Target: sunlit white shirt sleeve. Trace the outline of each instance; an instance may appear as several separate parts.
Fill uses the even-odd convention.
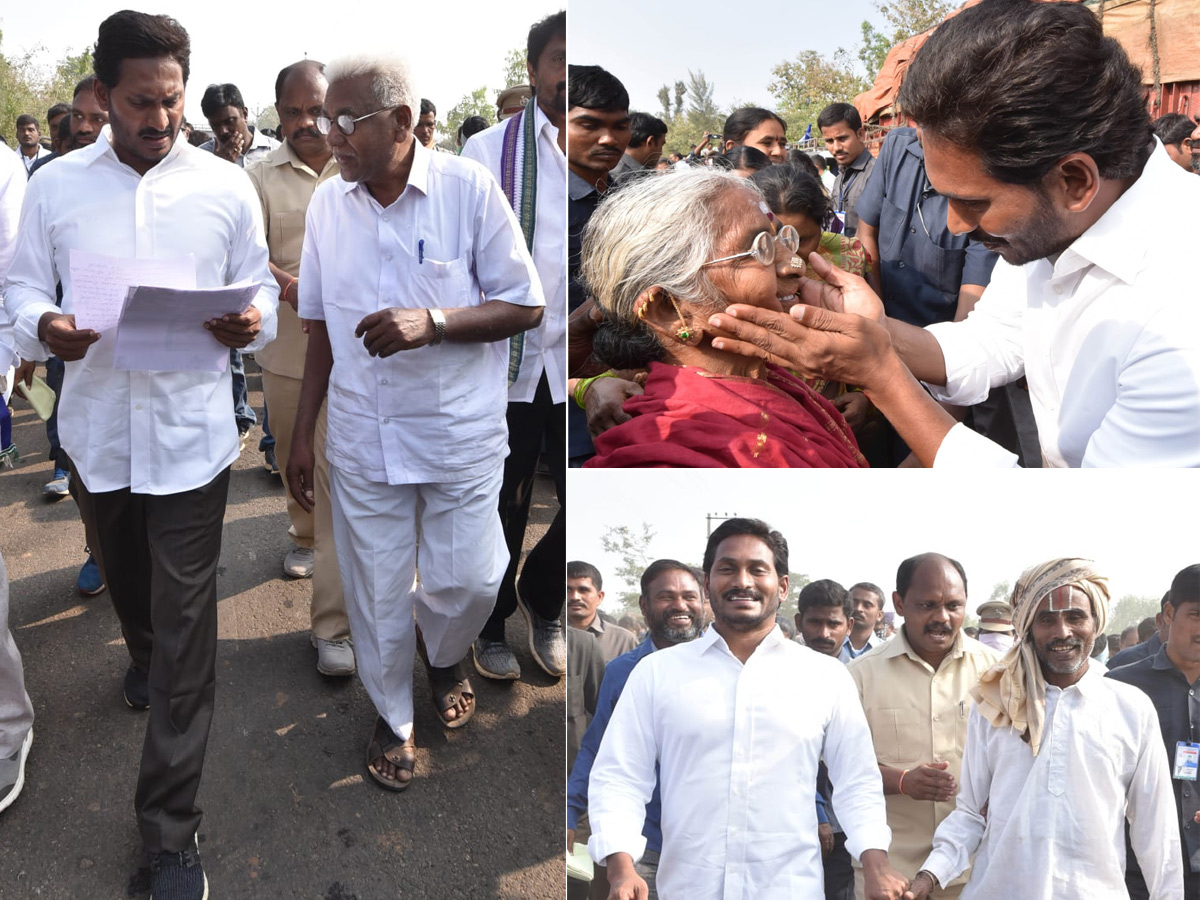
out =
[[[1101,671],[1090,667],[1078,684],[1064,690],[1047,688],[1046,731],[1037,758],[1013,730],[994,728],[973,708],[970,719],[956,808],[938,827],[925,867],[944,884],[963,871],[975,853],[971,876],[961,900],[988,900],[1005,895],[1030,900],[1129,900],[1124,881],[1126,815],[1153,900],[1182,900],[1182,859],[1171,784],[1154,706],[1137,688],[1105,679]]]
[[[2,293],[5,278],[15,250],[17,230],[27,183],[27,176],[16,157],[11,154],[0,154],[0,376],[15,363],[15,341]]]
[[[588,849],[598,863],[617,851],[637,857],[645,847],[641,834],[645,805],[654,788],[656,760],[662,806],[663,844],[657,877],[660,894],[699,900],[742,900],[770,896],[819,896],[823,891],[823,872],[817,832],[815,789],[818,763],[824,750],[835,785],[838,812],[851,852],[886,848],[890,842],[880,778],[866,721],[850,676],[839,662],[786,640],[776,628],[742,665],[712,629],[696,641],[653,653],[635,668],[610,721],[592,770],[588,793],[592,837]],[[821,691],[779,691],[779,685],[821,684]]]
[[[278,285],[270,274],[260,206],[251,183],[240,170],[179,140],[164,159],[142,175],[120,162],[110,144],[107,126],[94,145],[74,152],[42,170],[30,183],[5,291],[19,353],[29,359],[48,359],[49,351],[38,338],[38,323],[45,312],[55,312],[55,286],[62,281],[64,314],[73,313],[75,296],[69,257],[73,249],[127,259],[193,259],[198,288],[219,287],[243,280],[260,285],[252,304],[261,312],[260,334],[247,349],[260,348],[275,337]],[[230,372],[130,372],[114,367],[115,332],[90,345],[84,359],[67,363],[58,416],[61,441],[83,483],[94,493],[129,488],[136,493],[173,494],[205,485],[238,456],[237,432],[233,417]]]

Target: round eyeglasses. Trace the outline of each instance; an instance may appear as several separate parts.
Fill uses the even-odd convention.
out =
[[[354,134],[356,123],[395,108],[391,107],[377,110],[359,117],[354,118],[347,114],[339,115],[333,120],[323,115],[316,117],[315,122],[318,132],[323,135],[329,135],[335,123],[341,133],[348,136]]]
[[[777,242],[783,245],[790,254],[795,254],[799,246],[799,234],[793,226],[784,225],[777,234],[773,234],[769,231],[760,232],[755,238],[749,250],[744,252],[712,260],[702,264],[702,268],[718,263],[749,256],[762,265],[769,266],[773,264],[775,260]]]

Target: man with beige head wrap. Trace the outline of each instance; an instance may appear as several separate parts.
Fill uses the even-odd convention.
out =
[[[1088,662],[1095,636],[1106,626],[1109,597],[1107,583],[1088,560],[1061,557],[1025,570],[1014,588],[1012,604],[1017,643],[983,677],[973,693],[977,703],[970,716],[956,808],[937,828],[931,853],[904,897],[923,900],[934,886],[947,883],[971,865],[972,873],[961,900],[1016,896],[1026,900],[1128,900],[1124,878],[1125,822],[1128,817],[1133,848],[1147,875],[1150,897],[1156,900],[1183,900],[1181,856],[1169,773],[1153,705],[1143,693],[1107,678]]]

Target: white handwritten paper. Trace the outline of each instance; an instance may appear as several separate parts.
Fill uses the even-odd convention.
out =
[[[219,342],[203,325],[208,321],[228,314],[245,312],[260,289],[258,282],[242,282],[228,287],[186,290],[144,286],[131,289],[117,333],[114,354],[114,368],[135,371],[224,371],[228,364],[229,348]]]
[[[73,249],[70,251],[71,301],[77,330],[90,329],[102,334],[117,328],[123,315],[130,288],[145,285],[187,289],[194,289],[196,285],[195,260],[191,255],[172,259],[131,259],[114,257]]]

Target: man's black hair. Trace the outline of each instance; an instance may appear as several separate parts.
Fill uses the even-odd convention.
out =
[[[1152,129],[1154,133],[1164,145],[1177,145],[1189,138],[1196,126],[1188,116],[1177,113],[1171,113],[1160,117],[1153,122]]]
[[[698,585],[702,585],[702,579],[691,566],[674,559],[658,559],[653,562],[645,569],[640,578],[640,593],[642,597],[648,597],[648,588],[657,577],[665,572],[674,571],[681,571],[694,578]]]
[[[583,561],[576,560],[567,562],[567,579],[579,579],[586,578],[590,579],[595,589],[599,592],[602,588],[602,579],[599,570],[591,564]]]
[[[110,88],[117,85],[120,75],[120,65],[126,59],[142,59],[166,56],[174,59],[181,66],[183,83],[186,85],[190,72],[190,40],[187,32],[174,18],[161,15],[151,15],[130,10],[123,10],[110,16],[101,23],[93,55],[93,68],[97,78]]]
[[[419,115],[433,114],[436,116],[437,111],[434,103],[426,98],[422,98],[420,102],[420,111]]]
[[[831,127],[844,121],[852,131],[857,132],[863,127],[861,116],[857,109],[854,105],[843,102],[836,102],[825,107],[819,115],[817,121],[819,129]]]
[[[70,115],[71,108],[68,104],[59,102],[61,103],[56,103],[50,107],[47,113],[47,121],[48,123],[54,118],[59,115]]]
[[[245,104],[239,89],[233,84],[228,83],[224,84],[212,84],[207,87],[201,101],[202,111],[206,118],[211,118],[223,108],[230,106],[240,110],[245,110]]]
[[[95,74],[84,77],[76,84],[73,93],[73,98],[77,97],[85,91],[90,93],[93,89],[94,84],[96,80]]]
[[[459,133],[464,144],[473,135],[487,129],[490,125],[484,117],[475,115],[469,117],[463,121],[459,128]]]
[[[623,84],[613,75],[599,66],[590,66],[568,65],[568,108],[578,107],[608,112],[617,112],[629,110],[629,95]]]
[[[1200,602],[1200,564],[1192,564],[1180,571],[1173,579],[1169,593],[1170,602],[1176,609],[1184,603]]]
[[[822,579],[810,583],[800,590],[797,600],[797,612],[802,618],[807,611],[814,607],[840,607],[847,620],[851,618],[853,611],[853,605],[848,591],[834,580]]]
[[[906,596],[915,573],[921,564],[929,560],[940,560],[950,563],[958,573],[962,581],[965,594],[967,590],[967,578],[962,564],[954,559],[939,553],[923,553],[909,558],[903,561],[898,568],[896,578],[896,591],[902,598]]]
[[[629,148],[643,147],[651,137],[662,137],[668,133],[668,126],[660,119],[650,114],[639,112],[631,112],[630,117],[630,136]]]
[[[787,124],[783,118],[768,109],[756,107],[746,107],[733,111],[725,121],[722,138],[723,144],[730,141],[738,142],[743,141],[748,134],[764,121],[773,120],[779,123],[786,136]]]
[[[882,589],[873,583],[867,582],[859,582],[848,588],[848,594],[852,594],[856,590],[864,590],[875,595],[878,601],[877,604],[881,610],[885,602],[885,596]]]
[[[566,31],[566,13],[564,9],[550,15],[534,24],[529,31],[527,41],[527,63],[531,66],[536,67],[538,61],[545,48],[554,37],[561,34],[565,37]]]
[[[907,71],[897,102],[904,113],[921,127],[925,135],[978,154],[988,175],[1005,183],[1029,185],[1039,181],[1062,158],[1077,151],[1093,158],[1102,178],[1115,180],[1139,177],[1152,149],[1150,120],[1144,99],[1141,74],[1115,39],[1104,36],[1099,18],[1081,3],[1051,3],[1032,0],[985,0],[941,24],[917,53]]]
[[[278,104],[281,98],[283,88],[288,78],[295,71],[306,68],[315,68],[319,73],[324,73],[325,67],[324,63],[313,60],[306,59],[291,64],[281,69],[277,76],[275,83],[275,100]]]
[[[31,114],[21,114],[17,117],[15,125],[18,130],[30,124],[34,125],[40,133],[40,126],[36,117]]]
[[[757,519],[743,518],[731,518],[726,520],[714,530],[708,539],[703,561],[703,570],[706,575],[710,574],[716,557],[717,550],[722,541],[728,538],[741,535],[747,535],[760,539],[770,550],[772,554],[776,573],[781,578],[788,574],[788,548],[787,541],[781,533],[772,529],[766,522]]]

